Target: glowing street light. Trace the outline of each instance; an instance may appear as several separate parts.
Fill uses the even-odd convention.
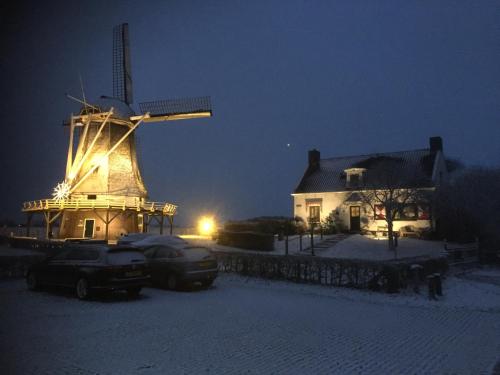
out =
[[[204,216],[199,219],[198,224],[198,231],[200,235],[205,236],[209,236],[213,234],[215,232],[216,228],[214,217]]]

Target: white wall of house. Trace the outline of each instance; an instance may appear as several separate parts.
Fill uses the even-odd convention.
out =
[[[294,216],[300,216],[307,224],[309,216],[309,207],[313,205],[320,205],[320,220],[322,221],[333,211],[340,207],[347,197],[348,192],[326,192],[324,193],[311,193],[293,194],[294,206]],[[321,200],[321,203],[318,201]]]
[[[432,174],[432,181],[436,184],[434,185],[439,186],[448,179],[448,174],[446,164],[446,160],[444,155],[442,151],[438,151],[436,157]]]
[[[350,206],[361,206],[361,230],[375,231],[387,225],[386,220],[375,220],[373,210],[367,205],[352,203],[348,203],[344,204],[344,202],[352,192],[346,192],[303,193],[297,194],[292,194],[294,207],[294,215],[302,218],[308,224],[310,206],[320,206],[320,221],[324,220],[333,212],[338,213],[338,216],[345,228],[350,229]],[[419,229],[431,228],[431,221],[426,219],[424,220],[416,219],[418,220],[398,220],[394,221],[394,230],[397,231],[404,226],[411,225]]]

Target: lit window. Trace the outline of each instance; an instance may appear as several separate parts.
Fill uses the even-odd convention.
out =
[[[320,206],[309,206],[309,221],[313,223],[316,223],[320,222]]]
[[[400,211],[396,212],[395,219],[396,220],[415,220],[418,218],[418,214],[417,205],[413,204],[408,204],[403,207]]]
[[[385,208],[383,205],[375,205],[375,220],[385,220],[386,217]]]
[[[430,218],[430,207],[427,205],[419,205],[418,208],[418,219],[421,220],[429,220]]]

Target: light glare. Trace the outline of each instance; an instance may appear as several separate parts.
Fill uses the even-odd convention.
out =
[[[199,234],[205,236],[209,236],[214,233],[215,229],[215,221],[213,217],[209,217],[205,216],[199,220],[198,224],[198,228]]]

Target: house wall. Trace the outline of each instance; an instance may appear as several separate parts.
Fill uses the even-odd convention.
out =
[[[296,216],[301,217],[307,224],[309,215],[308,207],[311,205],[315,205],[318,203],[311,203],[315,200],[321,199],[322,201],[320,207],[320,220],[323,221],[331,213],[341,206],[343,201],[347,198],[347,192],[326,192],[324,193],[315,193],[293,194],[294,206],[294,217]],[[345,218],[341,217],[344,221]]]
[[[448,174],[446,164],[446,160],[444,155],[442,151],[438,151],[436,155],[432,176],[432,181],[434,182],[435,186],[439,187],[442,183],[446,182],[448,178]]]
[[[336,214],[340,222],[344,227],[344,229],[350,230],[350,206],[361,206],[361,230],[376,231],[379,226],[387,226],[386,220],[374,220],[374,213],[370,206],[356,203],[348,203],[344,204],[344,202],[352,192],[336,192],[310,193],[292,194],[294,207],[294,217],[297,216],[303,219],[305,223],[308,223],[309,213],[308,207],[311,205],[318,205],[321,199],[320,210],[320,220],[323,221],[332,213]],[[398,231],[402,226],[411,225],[417,228],[422,229],[431,228],[431,220],[398,220],[394,222],[394,230]]]

